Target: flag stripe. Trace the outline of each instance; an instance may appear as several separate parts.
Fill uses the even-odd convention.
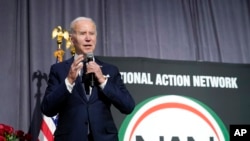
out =
[[[41,130],[38,137],[38,141],[48,141],[46,137],[45,136]]]
[[[48,141],[53,141],[53,135],[50,129],[49,128],[49,127],[45,121],[44,119],[42,122],[42,124],[41,129],[44,135]]]

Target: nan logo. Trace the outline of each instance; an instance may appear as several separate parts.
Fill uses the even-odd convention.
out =
[[[195,99],[188,97],[173,95],[166,95],[162,96],[158,96],[150,98],[144,101],[137,105],[133,113],[126,117],[121,126],[119,133],[119,140],[122,141],[229,141],[229,135],[227,129],[219,117],[207,106],[203,103]]]

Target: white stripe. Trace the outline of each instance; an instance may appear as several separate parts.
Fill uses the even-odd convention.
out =
[[[48,140],[44,135],[42,131],[41,129],[38,137],[39,141],[48,141]]]

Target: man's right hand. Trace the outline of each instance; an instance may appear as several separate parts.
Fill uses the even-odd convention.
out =
[[[73,84],[78,76],[79,74],[79,73],[83,67],[83,62],[84,58],[82,54],[78,56],[71,65],[67,78],[70,84]]]

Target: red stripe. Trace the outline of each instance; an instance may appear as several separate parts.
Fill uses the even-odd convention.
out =
[[[47,139],[49,141],[53,141],[54,139],[53,140],[53,135],[48,126],[46,122],[45,121],[44,119],[42,122],[41,129],[44,135]]]

